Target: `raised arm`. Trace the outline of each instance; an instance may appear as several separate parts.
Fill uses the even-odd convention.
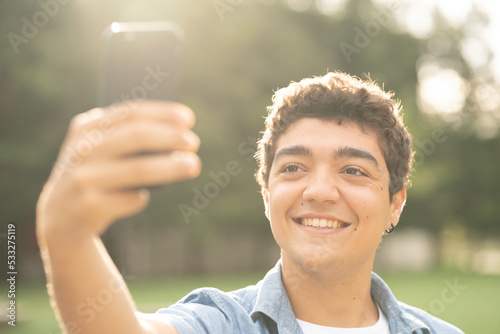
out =
[[[95,109],[76,116],[72,121],[54,168],[42,192],[37,207],[37,236],[47,277],[49,296],[63,331],[69,333],[167,333],[178,333],[173,327],[152,317],[138,313],[125,283],[109,256],[100,239],[100,235],[116,220],[140,212],[149,202],[149,192],[142,187],[171,183],[195,177],[200,173],[201,164],[196,152],[199,146],[199,138],[190,130],[195,122],[194,113],[186,106],[170,102],[148,101],[130,101],[102,109]],[[135,155],[145,151],[157,153],[153,155]]]

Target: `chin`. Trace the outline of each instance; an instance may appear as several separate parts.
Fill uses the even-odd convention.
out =
[[[313,274],[316,273],[331,272],[332,270],[336,271],[345,265],[347,261],[337,254],[336,255],[332,249],[326,249],[319,244],[317,245],[313,245],[309,247],[304,247],[300,253],[294,255],[296,256],[290,256],[285,252],[281,252],[290,259],[287,261],[292,261],[294,265],[297,265],[301,267],[303,271]]]

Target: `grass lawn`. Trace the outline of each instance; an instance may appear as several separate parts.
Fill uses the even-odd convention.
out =
[[[500,326],[500,277],[458,273],[440,272],[421,274],[381,273],[381,275],[391,287],[394,293],[399,300],[424,309],[458,326],[467,333],[498,334]],[[264,274],[251,274],[247,275],[210,277],[192,277],[164,280],[157,280],[141,281],[137,278],[128,280],[129,286],[140,310],[146,312],[153,312],[159,308],[165,307],[174,302],[193,289],[202,286],[213,286],[227,291],[242,287],[257,282]],[[60,333],[53,314],[51,310],[43,284],[18,286],[17,300],[18,306],[17,310],[18,322],[16,328],[0,323],[0,333],[33,334],[53,334]]]

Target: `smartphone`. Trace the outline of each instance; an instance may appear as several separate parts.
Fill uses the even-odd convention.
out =
[[[156,21],[152,22],[114,22],[103,31],[100,76],[99,95],[98,102],[99,106],[105,106],[133,99],[145,99],[176,100],[178,92],[179,70],[179,64],[182,51],[182,43],[184,36],[183,30],[176,23],[165,21]]]

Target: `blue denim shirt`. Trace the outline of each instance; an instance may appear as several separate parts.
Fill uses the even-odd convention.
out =
[[[182,300],[166,309],[160,309],[157,313],[172,324],[180,334],[202,333],[219,334],[239,333],[246,334],[304,334],[297,322],[281,278],[281,260],[277,264],[257,285],[230,292],[224,292],[214,288],[204,288],[195,290],[186,296]],[[372,273],[371,293],[374,299],[386,316],[389,322],[391,334],[454,334],[463,332],[455,327],[421,310],[397,301],[389,288],[380,277]]]

